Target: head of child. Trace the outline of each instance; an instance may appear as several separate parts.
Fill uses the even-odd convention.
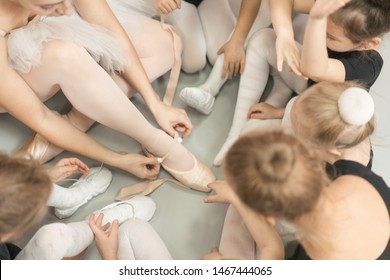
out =
[[[21,7],[38,15],[45,16],[54,16],[71,15],[74,9],[71,0],[58,1],[59,0],[14,0],[15,4]]]
[[[383,36],[390,31],[390,1],[386,0],[351,0],[351,1],[328,17],[327,38],[327,44],[328,48],[334,51],[341,52],[359,50],[377,49]]]
[[[46,172],[38,162],[33,160],[22,158],[14,158],[0,153],[0,242],[3,243],[14,238],[23,233],[39,219],[45,212],[48,199],[52,188],[52,184]]]
[[[330,163],[332,163],[341,157],[342,153],[357,146],[368,138],[373,132],[375,127],[374,118],[374,102],[368,92],[361,88],[355,83],[351,82],[337,83],[321,82],[309,88],[298,97],[294,103],[291,112],[291,121],[293,130],[305,143],[314,148],[325,158],[322,158]]]
[[[267,130],[248,134],[239,139],[231,148],[225,158],[223,166],[225,178],[231,187],[243,202],[258,213],[266,217],[268,221],[281,219],[293,222],[311,211],[315,206],[323,190],[328,183],[322,163],[318,159],[315,153],[313,153],[300,141],[296,137],[281,130]]]

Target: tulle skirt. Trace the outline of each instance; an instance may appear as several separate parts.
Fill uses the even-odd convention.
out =
[[[8,52],[8,59],[11,66],[20,73],[29,73],[33,67],[39,65],[41,60],[41,53],[45,43],[51,40],[61,40],[74,43],[83,47],[88,51],[95,61],[99,63],[107,72],[120,72],[127,62],[123,54],[121,42],[112,32],[102,27],[88,23],[82,19],[76,13],[71,16],[49,17],[42,18],[38,21],[34,22],[30,22],[27,26],[11,31],[7,36]],[[121,15],[125,16],[125,11],[118,6]],[[114,0],[119,3],[122,0]]]

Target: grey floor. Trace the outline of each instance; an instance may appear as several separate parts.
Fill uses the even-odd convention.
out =
[[[150,195],[155,201],[157,205],[157,209],[151,223],[160,235],[170,251],[174,259],[197,259],[209,251],[212,245],[218,245],[227,205],[203,204],[204,193],[181,188],[171,183],[166,183]],[[239,80],[235,79],[226,83],[217,99],[215,108],[211,115],[207,116],[202,115],[187,107],[187,112],[195,127],[191,135],[182,143],[200,159],[210,166],[219,148],[223,143],[230,127],[237,93]],[[390,183],[390,174],[387,162],[390,158],[390,95],[389,90],[390,67],[389,63],[385,63],[381,75],[371,91],[376,105],[377,129],[373,138],[373,146],[375,155],[373,169],[384,178],[386,182]],[[82,220],[91,212],[113,202],[115,196],[121,187],[135,184],[140,180],[131,175],[116,169],[109,167],[114,175],[114,179],[106,192],[94,198],[87,204],[83,206],[71,217],[60,221],[64,223]],[[8,114],[0,114],[0,150],[7,153],[14,151],[25,142],[32,131]],[[87,133],[97,140],[116,150],[140,152],[140,146],[133,140],[102,125],[97,124]],[[209,66],[198,74],[190,75],[182,73],[178,86],[178,93],[184,86],[195,86],[201,84],[206,78],[210,70]],[[40,225],[59,221],[53,214],[53,208],[49,212],[41,223],[37,225],[17,241],[18,245],[23,246]],[[69,105],[64,97],[60,94],[47,102],[49,107],[61,112],[68,109]],[[135,97],[133,101],[149,120],[154,123],[152,118],[145,108],[140,98]],[[85,259],[99,259],[99,255],[95,246],[91,245],[86,254]],[[390,62],[390,42],[384,42],[382,50],[384,61]],[[164,93],[167,76],[153,83],[159,93]],[[48,164],[50,165],[65,157],[74,156],[65,151]],[[177,95],[173,104],[178,107],[186,108]],[[90,166],[98,166],[101,164],[79,156]],[[222,178],[222,174],[219,168],[212,167],[218,178]],[[158,177],[170,177],[163,169]]]

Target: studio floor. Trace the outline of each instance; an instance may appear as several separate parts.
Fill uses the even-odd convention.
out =
[[[150,195],[158,205],[154,216],[150,222],[166,244],[174,259],[198,259],[210,250],[213,245],[218,245],[226,211],[227,205],[202,203],[206,193],[185,189],[168,182],[163,185]],[[233,115],[237,94],[239,79],[227,81],[216,101],[216,105],[213,112],[208,116],[202,115],[190,108],[186,108],[179,98],[177,93],[174,102],[175,107],[185,108],[194,126],[193,132],[189,135],[182,143],[200,159],[212,168],[219,179],[223,178],[220,168],[212,165],[213,160],[227,136]],[[390,152],[390,94],[389,90],[390,66],[390,40],[383,42],[382,52],[385,62],[381,75],[371,90],[376,106],[377,129],[372,139],[374,154],[373,170],[384,178],[386,182],[390,185],[390,172],[389,168]],[[142,180],[120,170],[107,166],[113,173],[113,180],[107,191],[91,200],[68,219],[58,220],[50,208],[44,220],[15,242],[22,247],[42,224],[56,222],[70,222],[82,220],[93,211],[114,202],[114,197],[122,187],[132,185]],[[8,114],[0,114],[0,151],[10,153],[18,149],[27,139],[31,135],[31,130]],[[96,123],[87,133],[98,141],[117,151],[142,152],[138,143],[124,135]],[[206,78],[212,67],[208,66],[199,73],[190,75],[182,73],[180,77],[177,92],[186,86],[199,86]],[[61,93],[47,102],[47,106],[61,113],[69,109],[69,104]],[[137,95],[132,101],[152,123],[156,124],[140,99]],[[161,94],[165,91],[166,82],[168,74],[153,83],[156,90]],[[93,243],[86,252],[85,259],[100,259],[99,254]],[[63,152],[47,164],[52,165],[60,159],[65,157],[76,156],[67,152]],[[77,156],[91,166],[100,166],[101,163]],[[170,177],[168,173],[163,170],[159,173],[159,178]]]

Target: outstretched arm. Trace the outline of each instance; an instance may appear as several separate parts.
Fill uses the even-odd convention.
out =
[[[159,124],[166,132],[172,136],[175,134],[175,129],[180,130],[184,129],[183,137],[189,135],[192,129],[192,124],[184,110],[171,107],[163,103],[151,85],[134,47],[128,35],[113,13],[105,0],[96,0],[92,2],[89,0],[73,0],[74,4],[80,16],[89,22],[95,24],[102,26],[114,32],[122,42],[124,47],[124,52],[128,62],[123,72],[122,76],[135,90],[141,94],[151,112]]]
[[[261,4],[261,0],[243,0],[241,4],[240,11],[236,26],[231,37],[218,51],[218,55],[224,54],[224,61],[222,73],[223,80],[227,74],[229,78],[231,78],[243,73],[245,66],[245,50],[244,45],[249,32],[256,18],[259,9]]]
[[[349,0],[317,0],[311,10],[309,16],[305,32],[302,53],[302,60],[301,68],[303,73],[308,77],[317,82],[323,81],[336,82],[343,82],[345,79],[345,70],[344,66],[340,60],[329,58],[327,50],[327,43],[338,39],[327,33],[328,16],[332,13],[346,4]]]
[[[314,3],[314,0],[297,1],[291,0],[270,0],[270,10],[273,27],[277,36],[276,42],[277,64],[278,71],[282,71],[283,64],[284,60],[292,71],[299,76],[303,76],[300,69],[300,55],[294,37],[294,32],[292,22],[292,16],[293,12],[300,13],[309,13],[310,9]]]
[[[284,259],[284,247],[280,238],[273,225],[270,224],[265,217],[257,213],[242,202],[231,188],[226,181],[219,181],[209,184],[209,187],[215,191],[215,195],[205,197],[205,202],[209,203],[213,202],[226,203],[231,203],[236,209],[238,211],[255,242],[260,253],[261,259]]]

